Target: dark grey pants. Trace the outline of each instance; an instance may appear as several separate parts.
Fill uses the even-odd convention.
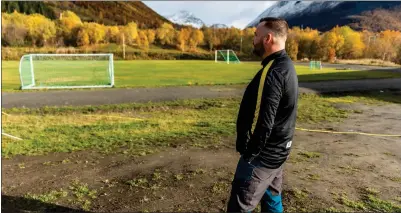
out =
[[[229,201],[228,200],[227,212],[250,212],[254,210],[260,201],[261,201],[262,212],[283,212],[281,197],[282,176],[283,172],[282,166],[276,169],[269,169],[262,166],[260,162],[256,159],[248,163],[241,157],[239,160],[233,182],[232,183],[232,188]]]

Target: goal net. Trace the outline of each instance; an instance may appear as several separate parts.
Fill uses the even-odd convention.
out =
[[[114,75],[113,54],[29,54],[21,57],[19,69],[21,84],[21,89],[46,89],[79,88],[87,88],[110,87],[114,87]]]
[[[240,61],[237,56],[233,50],[216,50],[215,53],[215,62],[226,62],[227,64],[232,63],[240,63]]]

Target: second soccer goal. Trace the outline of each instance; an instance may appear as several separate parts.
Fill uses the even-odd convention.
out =
[[[215,53],[215,62],[224,62],[228,64],[231,63],[240,63],[240,61],[237,56],[233,50],[216,50]]]
[[[113,54],[29,54],[21,57],[19,69],[21,84],[21,89],[40,89],[85,88],[91,88],[114,87],[114,75]]]

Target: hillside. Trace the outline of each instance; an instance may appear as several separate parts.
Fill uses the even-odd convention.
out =
[[[376,1],[346,2],[334,2],[326,1],[322,2],[302,1],[281,1],[268,8],[247,25],[249,27],[256,26],[260,18],[269,16],[285,18],[288,22],[290,26],[300,26],[313,28],[322,31],[330,30],[337,25],[341,26],[348,25],[357,30],[364,29],[375,32],[386,29],[395,30],[399,30],[401,25],[400,10],[396,8],[401,6],[401,2],[392,1]]]
[[[25,1],[15,2],[7,1],[2,1],[2,12],[11,12],[15,11],[28,14],[37,13],[42,14],[51,19],[57,18],[62,10],[71,10],[78,15],[83,21],[90,22],[95,22],[107,25],[124,25],[132,21],[136,22],[140,28],[158,28],[163,22],[171,23],[171,22],[151,9],[141,2],[137,1],[60,1],[33,2]]]

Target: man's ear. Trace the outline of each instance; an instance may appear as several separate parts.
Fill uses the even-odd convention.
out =
[[[272,41],[273,37],[272,38],[272,34],[268,33],[270,34],[267,34],[264,38],[263,42],[266,44]]]

